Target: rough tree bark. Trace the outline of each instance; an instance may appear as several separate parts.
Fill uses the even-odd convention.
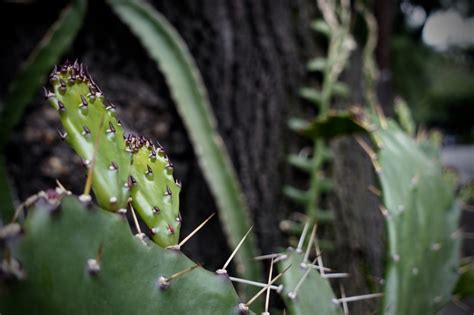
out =
[[[336,213],[336,223],[333,228],[337,251],[330,253],[330,260],[336,269],[350,273],[351,277],[344,280],[343,284],[349,295],[366,294],[383,290],[380,281],[383,277],[383,262],[385,257],[384,246],[384,219],[378,207],[379,199],[369,190],[370,186],[377,187],[375,176],[371,162],[367,155],[352,137],[345,136],[331,142],[331,148],[335,157],[332,167],[332,173],[335,183],[334,193],[329,198],[329,203]],[[360,67],[353,66],[344,74],[344,80],[352,87],[352,91],[349,102],[340,102],[337,107],[343,108],[355,104],[363,104],[363,79]],[[367,300],[351,305],[351,311],[355,314],[368,314],[377,309],[377,300]],[[350,64],[359,66],[362,62],[360,48],[352,54]],[[370,143],[369,139],[365,137],[365,142]]]
[[[278,227],[278,222],[289,214],[291,206],[282,195],[282,187],[294,175],[286,163],[286,154],[298,149],[299,141],[286,127],[287,118],[304,110],[298,98],[298,89],[308,81],[304,66],[307,60],[318,53],[318,40],[310,30],[309,23],[317,14],[314,1],[300,0],[273,1],[231,0],[210,0],[202,1],[185,0],[181,1],[155,1],[156,8],[164,13],[184,38],[197,62],[208,90],[219,128],[238,174],[255,223],[259,244],[263,252],[270,252],[279,246],[285,246],[285,240]],[[84,27],[66,57],[84,62],[105,92],[119,107],[119,115],[131,131],[140,130],[144,135],[162,142],[176,166],[176,176],[184,182],[181,198],[185,234],[216,208],[198,166],[189,140],[170,98],[162,76],[139,43],[101,1],[91,1]],[[333,142],[335,152],[334,175],[338,186],[330,203],[337,209],[338,223],[331,236],[340,250],[331,254],[332,266],[351,272],[355,280],[347,285],[350,293],[361,293],[369,288],[362,273],[381,274],[381,241],[375,241],[381,229],[372,223],[377,212],[376,201],[360,183],[369,184],[373,180],[370,164],[362,151],[350,140],[344,139]],[[60,126],[55,112],[38,96],[28,111],[8,146],[8,166],[20,199],[52,186],[57,178],[74,192],[80,193],[84,180],[84,173],[79,160],[56,135],[55,129]],[[1,29],[9,31],[0,38],[1,46],[10,48],[0,50],[0,93],[4,95],[6,86],[25,57],[57,15],[64,2],[50,7],[35,3],[21,5],[2,2],[0,8]],[[221,265],[228,251],[219,222],[215,220],[187,245],[185,251],[211,268]],[[374,308],[369,304],[362,304],[353,313],[366,314]],[[14,13],[18,19],[15,23],[7,22]],[[360,68],[360,60],[355,59],[352,66]],[[361,267],[366,262],[367,270]]]

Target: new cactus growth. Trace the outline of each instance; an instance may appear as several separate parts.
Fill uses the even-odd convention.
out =
[[[132,159],[131,171],[128,183],[131,189],[132,205],[146,224],[151,230],[153,240],[161,246],[165,247],[177,244],[181,225],[181,217],[179,211],[179,201],[180,183],[174,180],[173,175],[173,165],[169,160],[161,146],[156,147],[151,141],[143,137],[128,135],[126,138],[127,149],[133,154]]]
[[[126,207],[129,195],[129,189],[127,185],[127,180],[130,168],[131,154],[126,151],[123,128],[116,116],[115,106],[105,100],[103,93],[98,86],[92,79],[83,65],[76,62],[74,64],[66,63],[53,71],[50,76],[49,81],[54,91],[45,90],[45,96],[49,102],[58,112],[65,131],[58,134],[67,141],[82,159],[85,167],[93,167],[92,174],[92,186],[99,205],[105,209],[112,211],[117,211]]]
[[[92,170],[92,186],[100,206],[111,211],[125,210],[129,201],[149,228],[154,241],[163,247],[174,245],[178,242],[181,219],[179,208],[180,183],[173,179],[173,166],[161,146],[156,147],[151,141],[141,136],[125,135],[120,122],[116,116],[115,106],[105,101],[103,93],[87,72],[83,65],[76,62],[72,64],[67,63],[53,71],[50,77],[50,82],[53,87],[53,93],[45,88],[45,96],[58,112],[65,131],[59,131],[60,137],[66,140],[81,157],[84,165]]]

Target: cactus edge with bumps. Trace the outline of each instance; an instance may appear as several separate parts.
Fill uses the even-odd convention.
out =
[[[281,256],[280,261],[277,265],[279,270],[283,270],[284,266],[291,265],[290,269],[282,276],[283,288],[281,295],[288,309],[290,314],[296,315],[313,314],[316,309],[318,314],[331,315],[342,315],[343,311],[339,304],[332,289],[328,279],[323,278],[322,273],[315,269],[315,265],[305,260],[304,254],[289,247]]]
[[[45,314],[62,313],[71,314],[98,313],[132,314],[137,312],[145,314],[209,314],[209,310],[222,314],[244,314],[239,309],[240,301],[227,275],[207,271],[175,249],[164,249],[152,243],[144,244],[143,240],[133,236],[127,221],[123,215],[84,205],[75,196],[57,197],[55,193],[48,193],[48,198],[40,198],[32,207],[21,229],[6,240],[2,239],[3,252],[9,251],[9,258],[4,258],[1,275],[10,277],[0,283],[0,312],[15,314],[39,313]],[[18,264],[20,277],[6,273]]]
[[[382,190],[383,206],[381,210],[385,217],[388,236],[388,261],[385,282],[385,297],[383,307],[384,314],[409,314],[435,313],[451,300],[451,293],[457,281],[461,240],[458,224],[460,212],[460,208],[454,197],[453,187],[444,179],[440,163],[426,155],[416,142],[398,127],[393,121],[389,121],[387,127],[374,132],[372,136],[377,146],[377,150],[374,164],[379,165],[378,175]],[[413,299],[414,291],[418,297]]]

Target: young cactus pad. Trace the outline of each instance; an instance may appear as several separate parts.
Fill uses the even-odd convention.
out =
[[[10,247],[11,256],[19,261],[26,276],[23,280],[0,281],[0,313],[5,314],[192,314],[238,314],[239,299],[228,277],[207,271],[203,268],[189,269],[197,265],[179,251],[172,249],[164,249],[152,243],[145,245],[140,239],[132,236],[128,223],[124,216],[94,208],[86,208],[75,196],[64,197],[59,206],[53,206],[43,199],[39,200],[29,212],[23,227],[23,234]]]
[[[92,180],[92,187],[94,191],[99,205],[105,209],[115,211],[126,207],[129,194],[129,188],[127,184],[127,178],[129,174],[131,155],[126,149],[123,129],[116,117],[115,106],[106,102],[100,89],[88,74],[83,65],[77,63],[71,64],[67,63],[54,70],[50,76],[49,81],[53,88],[53,93],[45,89],[45,96],[53,107],[58,111],[65,132],[60,132],[61,137],[66,139],[76,152],[83,160],[83,164],[87,167],[94,165]]]
[[[164,151],[160,146],[155,147],[151,141],[143,137],[129,135],[126,139],[127,149],[133,154],[132,158],[131,175],[129,179],[129,186],[131,186],[132,205],[146,224],[151,230],[153,240],[161,246],[164,247],[177,244],[179,238],[179,234],[181,223],[181,217],[179,211],[179,200],[180,184],[173,177],[173,166],[166,155]]]

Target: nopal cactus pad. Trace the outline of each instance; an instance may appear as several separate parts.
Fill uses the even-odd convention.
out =
[[[94,166],[92,186],[99,205],[105,209],[113,211],[126,207],[129,194],[129,189],[127,185],[127,177],[129,173],[131,154],[126,151],[123,128],[116,117],[115,106],[105,101],[103,94],[98,86],[89,75],[83,65],[77,62],[73,64],[67,63],[54,70],[50,76],[49,81],[53,88],[52,92],[45,89],[45,96],[51,104],[58,112],[65,131],[60,133],[61,137],[65,139],[83,160],[83,164],[87,167]]]
[[[285,258],[278,263],[278,268],[281,270],[290,263],[291,265],[290,269],[283,275],[282,280],[284,287],[281,295],[290,313],[294,315],[316,314],[333,315],[342,315],[343,311],[340,305],[334,303],[335,296],[330,285],[328,280],[323,278],[316,269],[309,267],[310,263],[304,261],[304,255],[292,249],[289,249],[280,255]]]
[[[132,158],[131,173],[128,183],[131,188],[132,205],[145,223],[151,230],[153,240],[161,246],[164,247],[177,244],[181,225],[181,217],[179,211],[179,201],[180,183],[174,180],[173,175],[173,165],[169,160],[161,146],[156,147],[151,141],[143,137],[138,136],[128,135],[126,139],[127,149],[133,154]]]
[[[459,255],[461,240],[457,232],[460,210],[453,196],[453,187],[444,179],[439,161],[433,160],[422,151],[417,143],[404,132],[394,122],[389,121],[387,128],[381,128],[371,134],[378,146],[375,163],[380,164],[379,179],[382,187],[384,208],[382,210],[385,215],[388,234],[389,253],[385,284],[384,314],[434,314],[450,299],[452,290],[458,277]]]
[[[11,255],[20,262],[26,277],[22,280],[0,282],[0,313],[5,314],[218,314],[237,314],[240,301],[228,277],[207,271],[203,268],[197,268],[168,282],[163,280],[180,271],[196,265],[181,252],[173,249],[164,249],[152,243],[145,245],[137,238],[132,236],[128,223],[123,216],[96,208],[88,208],[83,206],[76,197],[70,196],[63,199],[58,209],[41,200],[31,209],[23,226],[23,235],[10,249]]]

